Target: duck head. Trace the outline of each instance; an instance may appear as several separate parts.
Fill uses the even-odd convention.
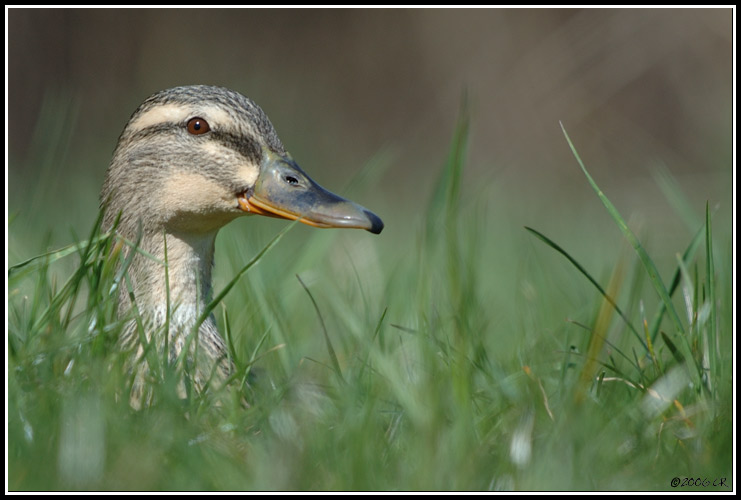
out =
[[[285,149],[265,113],[250,99],[229,89],[207,86],[189,86],[170,89],[152,95],[135,111],[121,135],[101,193],[101,200],[107,207],[104,224],[110,227],[120,212],[120,229],[132,236],[138,226],[146,233],[157,232],[199,234],[212,233],[235,218],[254,214],[296,220],[319,228],[359,228],[378,234],[384,228],[381,219],[370,211],[321,187],[302,170]]]

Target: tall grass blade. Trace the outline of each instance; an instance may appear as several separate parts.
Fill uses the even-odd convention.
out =
[[[19,263],[9,266],[8,271],[8,276],[33,263],[41,259],[49,259],[45,262],[51,264],[71,254],[78,253],[89,246],[91,242],[87,240],[84,240],[58,249],[34,256]],[[97,236],[92,243],[97,244],[109,237],[108,233]]]
[[[368,351],[365,358],[365,362],[361,365],[358,377],[361,380],[366,367],[369,363],[371,353],[371,349],[376,337],[379,337],[379,346],[382,352],[384,350],[384,346],[383,335],[379,335],[384,320],[388,310],[388,307],[386,307],[377,323],[376,327],[369,346]]]
[[[616,208],[604,194],[589,173],[584,164],[563,125],[561,124],[562,130],[573,154],[593,189],[598,196],[609,213],[620,229],[624,236],[633,247],[638,255],[649,276],[650,280],[669,313],[670,318],[676,329],[680,333],[685,334],[685,330],[678,315],[668,292],[659,275],[657,268],[649,256],[634,233],[630,229]]]
[[[669,349],[672,355],[679,364],[684,363],[684,357],[683,355],[676,346],[671,340],[665,332],[660,331],[662,338]]]
[[[297,273],[296,277],[309,296],[319,318],[326,344],[328,352],[332,365],[333,370],[341,382],[345,383],[339,363],[325,324],[318,305],[310,291],[298,274]]]
[[[66,305],[67,307],[67,314],[65,319],[62,324],[66,326],[68,324],[79,288],[90,266],[89,257],[94,254],[94,250],[98,248],[98,239],[103,212],[101,211],[90,233],[90,235],[85,245],[78,245],[78,253],[80,257],[80,265],[73,275],[69,279],[58,293],[54,296],[46,310],[40,317],[33,329],[35,330],[48,321],[59,311]]]
[[[659,373],[663,373],[663,369],[660,363],[659,359],[656,355],[650,333],[649,332],[647,320],[646,321],[644,317],[643,324],[644,330],[649,353],[654,364],[658,368]]]
[[[222,307],[222,323],[224,326],[224,336],[227,346],[227,353],[231,361],[237,364],[238,360],[234,357],[235,351],[235,346],[234,346],[230,323],[227,309]]]
[[[224,298],[246,272],[259,262],[260,259],[277,244],[284,235],[298,223],[300,218],[287,225],[284,229],[283,229],[254,257],[239,271],[235,275],[232,279],[206,307],[199,317],[194,327],[197,330],[210,314],[213,310]]]
[[[701,227],[697,232],[688,246],[682,255],[682,262],[686,264],[692,259],[701,242],[704,232]],[[664,302],[661,302],[657,311],[652,321],[649,330],[650,340],[654,343],[658,334],[661,322],[666,311],[666,306]],[[680,283],[681,271],[679,267],[676,268],[669,290],[669,297],[673,296]]]
[[[710,364],[710,370],[707,377],[718,374],[718,364],[716,348],[717,322],[717,311],[716,296],[715,267],[713,253],[711,216],[709,208],[709,204],[706,203],[706,271],[707,277],[708,299],[710,303],[710,313],[707,333],[708,337],[707,347],[709,352]],[[712,384],[709,384],[710,387],[716,387]]]
[[[623,312],[614,300],[591,275],[586,269],[567,252],[552,240],[536,230],[526,226],[525,229],[562,255],[583,275],[591,282],[614,309],[640,342],[644,348],[648,351],[648,347],[627,316]]]
[[[168,366],[170,349],[169,345],[170,331],[171,309],[170,278],[169,260],[168,256],[167,239],[164,229],[162,234],[165,265],[164,269],[165,273],[165,281],[166,309],[165,320],[163,328],[164,332],[164,348],[162,353],[163,359],[162,357],[163,366]]]
[[[460,196],[460,186],[467,148],[470,122],[468,96],[464,93],[462,99],[461,108],[447,160],[445,166],[437,180],[428,207],[427,233],[429,238],[436,233],[435,227],[441,219],[441,211],[445,211],[442,218],[448,228],[458,219],[458,208]]]
[[[699,381],[707,382],[703,375],[704,371],[702,365],[702,360],[693,355],[693,345],[697,346],[699,344],[697,323],[698,315],[697,311],[698,307],[698,298],[696,293],[697,289],[694,285],[689,272],[680,256],[676,255],[683,282],[682,293],[683,298],[688,319],[689,328],[686,335],[681,336],[681,345],[684,350],[684,358],[692,360],[698,374]]]
[[[601,305],[593,327],[590,331],[590,336],[585,363],[580,376],[579,383],[576,389],[575,398],[575,402],[578,404],[582,402],[589,386],[593,381],[597,361],[606,339],[612,316],[612,311],[616,309],[614,301],[608,300],[609,293],[603,293],[604,299]],[[608,287],[610,292],[614,295],[619,291],[624,275],[624,256],[620,257],[612,273]],[[613,365],[617,364],[611,359]]]

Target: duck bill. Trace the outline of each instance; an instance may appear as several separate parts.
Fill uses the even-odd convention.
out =
[[[311,179],[290,157],[277,155],[271,152],[264,158],[261,171],[252,189],[240,195],[238,201],[240,209],[246,212],[292,220],[300,219],[301,223],[322,228],[354,228],[365,229],[378,235],[385,226],[380,218],[368,210],[325,189]]]

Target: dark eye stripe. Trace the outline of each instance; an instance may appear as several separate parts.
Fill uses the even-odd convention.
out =
[[[258,142],[253,139],[238,135],[226,132],[212,132],[212,138],[230,149],[235,151],[247,159],[255,163],[260,163],[262,154],[261,153],[262,149]]]
[[[255,139],[238,134],[227,132],[222,130],[217,131],[209,129],[209,141],[214,141],[219,143],[234,151],[249,160],[255,163],[259,163],[262,158],[262,147]],[[126,132],[127,138],[120,140],[121,144],[131,144],[137,141],[162,134],[169,135],[178,130],[182,130],[182,123],[167,122],[161,123],[137,130],[133,134],[129,131]]]

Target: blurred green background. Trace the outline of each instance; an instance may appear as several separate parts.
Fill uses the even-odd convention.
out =
[[[33,275],[12,289],[12,333],[16,336],[9,433],[11,487],[29,489],[669,489],[671,476],[729,476],[731,459],[731,272],[733,177],[733,11],[729,9],[234,9],[9,9],[8,14],[8,191],[10,264],[86,237],[97,215],[99,189],[119,133],[140,102],[157,90],[185,84],[222,84],[251,97],[265,110],[292,156],[318,183],[371,209],[387,223],[382,235],[296,226],[226,298],[217,319],[227,310],[240,352],[251,354],[263,332],[267,337],[258,367],[277,388],[249,412],[182,419],[182,409],[165,405],[138,414],[111,396],[107,359],[75,340],[88,334],[84,313],[68,332],[28,328],[57,281]],[[618,379],[590,388],[588,403],[574,410],[572,391],[586,393],[575,380],[590,342],[587,330],[568,320],[591,326],[602,297],[569,263],[522,228],[528,225],[555,239],[606,287],[621,255],[631,256],[618,299],[636,326],[657,310],[658,299],[641,266],[585,178],[566,142],[558,122],[562,122],[594,178],[638,235],[668,284],[680,254],[704,222],[706,201],[712,210],[719,317],[717,346],[692,345],[694,355],[718,351],[712,396],[684,384],[675,405],[653,414],[642,407],[648,397]],[[247,216],[227,226],[218,237],[213,289],[219,290],[286,222]],[[641,369],[630,367],[637,342],[616,319],[598,360],[627,367],[625,377],[656,387],[672,377],[642,352]],[[465,162],[458,204],[451,176],[440,182],[464,94],[469,106],[468,154],[448,163]],[[673,298],[695,341],[712,328],[697,327],[695,306],[707,309],[703,255],[689,265],[696,301],[685,311],[680,292]],[[349,384],[334,380],[314,309],[294,276],[298,272],[315,295]],[[68,422],[93,422],[93,455]],[[54,262],[49,275],[67,277],[78,263],[71,258]],[[657,353],[665,368],[682,365],[664,342]],[[85,476],[89,456],[106,457]],[[677,334],[666,319],[662,331]]]
[[[731,202],[732,126],[732,11],[728,9],[486,9],[176,9],[10,9],[8,15],[9,210],[33,222],[60,228],[86,228],[93,222],[99,187],[120,131],[137,105],[155,91],[183,84],[212,84],[230,87],[254,99],[267,112],[287,147],[303,168],[329,189],[340,190],[368,161],[383,161],[386,172],[359,201],[384,217],[390,233],[401,229],[395,219],[402,213],[420,211],[447,150],[462,92],[469,93],[472,112],[471,145],[463,189],[490,184],[516,195],[520,205],[498,216],[529,225],[559,207],[592,203],[592,197],[562,137],[558,122],[563,122],[592,171],[619,205],[661,221],[667,214],[665,205],[656,206],[656,185],[649,175],[652,167],[665,166],[693,197],[699,212],[704,202]],[[662,237],[671,238],[674,225]]]

